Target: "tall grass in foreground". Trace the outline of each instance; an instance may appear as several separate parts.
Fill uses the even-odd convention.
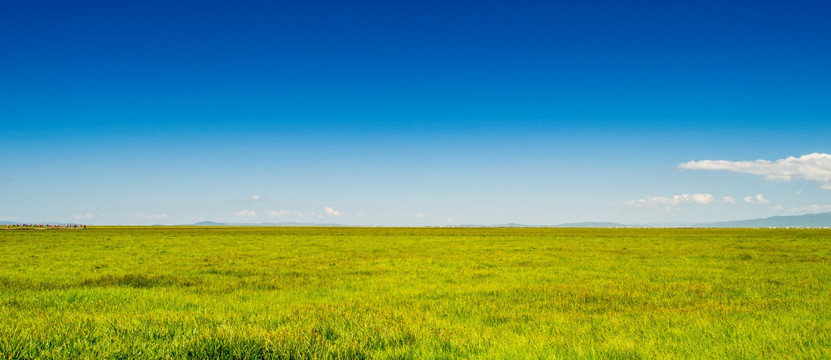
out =
[[[0,230],[0,359],[188,358],[263,359],[351,359],[550,358],[554,359],[719,358],[831,358],[831,231],[821,230],[534,229],[306,228],[110,228],[70,231],[48,230]]]

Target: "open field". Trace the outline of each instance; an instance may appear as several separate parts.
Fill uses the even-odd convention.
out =
[[[293,359],[316,358],[564,358],[668,358],[831,358],[831,230],[576,229],[283,228],[137,228],[105,227],[82,230],[0,230],[0,359],[123,358],[260,358]]]

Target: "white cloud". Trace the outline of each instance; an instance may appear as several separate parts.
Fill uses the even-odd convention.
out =
[[[235,212],[235,215],[239,217],[252,217],[256,216],[256,211],[244,209]]]
[[[252,201],[256,201],[260,199],[260,196],[258,195],[253,195],[251,198]]]
[[[790,181],[794,179],[801,179],[819,182],[822,189],[831,190],[831,154],[815,153],[797,157],[790,157],[773,161],[764,160],[744,161],[710,160],[692,161],[680,164],[677,168],[693,170],[720,170],[764,176],[768,180]]]
[[[441,221],[444,222],[449,223],[454,221],[454,219],[449,217],[445,217],[447,218],[442,218]]]
[[[754,204],[767,204],[771,202],[767,199],[766,200],[762,194],[758,194],[754,197],[755,196],[748,196],[744,197],[744,201],[747,203]]]
[[[169,214],[164,213],[160,214],[145,214],[137,213],[135,216],[136,219],[160,219],[167,218]]]
[[[77,220],[81,220],[90,219],[94,218],[94,215],[92,213],[88,212],[80,214],[79,214],[75,216],[76,221]]]
[[[722,201],[724,203],[730,204],[734,204],[736,203],[736,199],[732,197],[728,196],[726,197],[724,197]]]
[[[291,211],[287,210],[269,210],[271,211],[267,211],[266,214],[267,215],[271,217],[277,217],[291,213]]]
[[[427,214],[423,213],[418,213],[409,216],[407,217],[416,218],[422,218],[427,217]]]
[[[357,216],[362,217],[368,216],[366,215],[368,214],[361,212],[359,212],[357,215]]]
[[[772,206],[771,205],[770,209],[776,211],[780,211],[784,209],[784,207],[780,204]]]
[[[808,206],[798,207],[793,207],[789,212],[800,213],[815,213],[826,212],[831,211],[831,205],[821,205],[813,204]]]
[[[324,207],[324,209],[327,215],[332,216],[340,216],[341,214],[341,212],[330,207]]]
[[[625,204],[630,206],[639,207],[644,207],[651,208],[649,207],[667,206],[669,207],[684,204],[708,204],[714,201],[713,195],[707,194],[696,193],[694,194],[681,194],[670,197],[656,196],[651,196],[644,199],[626,201]]]

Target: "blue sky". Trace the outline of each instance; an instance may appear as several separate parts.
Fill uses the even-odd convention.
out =
[[[822,1],[558,2],[341,2],[83,1],[77,2],[0,0],[0,155],[0,220],[70,222],[94,224],[182,224],[205,220],[232,222],[307,222],[394,226],[518,223],[551,224],[579,221],[654,223],[698,222],[831,211],[831,100],[831,5]]]

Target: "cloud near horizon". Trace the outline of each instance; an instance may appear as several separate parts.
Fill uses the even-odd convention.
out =
[[[256,211],[244,209],[235,212],[235,215],[241,217],[252,217],[256,216]]]
[[[342,214],[341,212],[330,207],[324,207],[325,213],[331,216],[339,216]]]
[[[794,207],[790,209],[790,212],[797,213],[819,213],[831,211],[831,205],[823,205],[813,204],[808,206],[800,207]]]
[[[711,204],[714,200],[714,196],[711,194],[706,194],[696,193],[694,194],[684,194],[674,195],[671,197],[655,196],[651,196],[644,199],[626,201],[625,204],[629,206],[650,208],[652,207],[665,206],[669,208],[673,206],[684,204]]]
[[[291,213],[291,211],[287,210],[269,210],[271,211],[267,211],[266,214],[267,215],[271,217],[277,217]]]
[[[770,203],[770,200],[764,198],[763,194],[758,194],[754,197],[755,196],[745,196],[743,200],[747,203],[754,204],[759,204],[761,205]]]
[[[797,157],[790,156],[786,158],[772,161],[759,159],[754,161],[700,160],[679,164],[677,168],[689,170],[720,170],[764,176],[766,180],[781,181],[790,181],[794,179],[800,179],[819,182],[822,189],[831,190],[831,154],[819,153],[814,153]]]

